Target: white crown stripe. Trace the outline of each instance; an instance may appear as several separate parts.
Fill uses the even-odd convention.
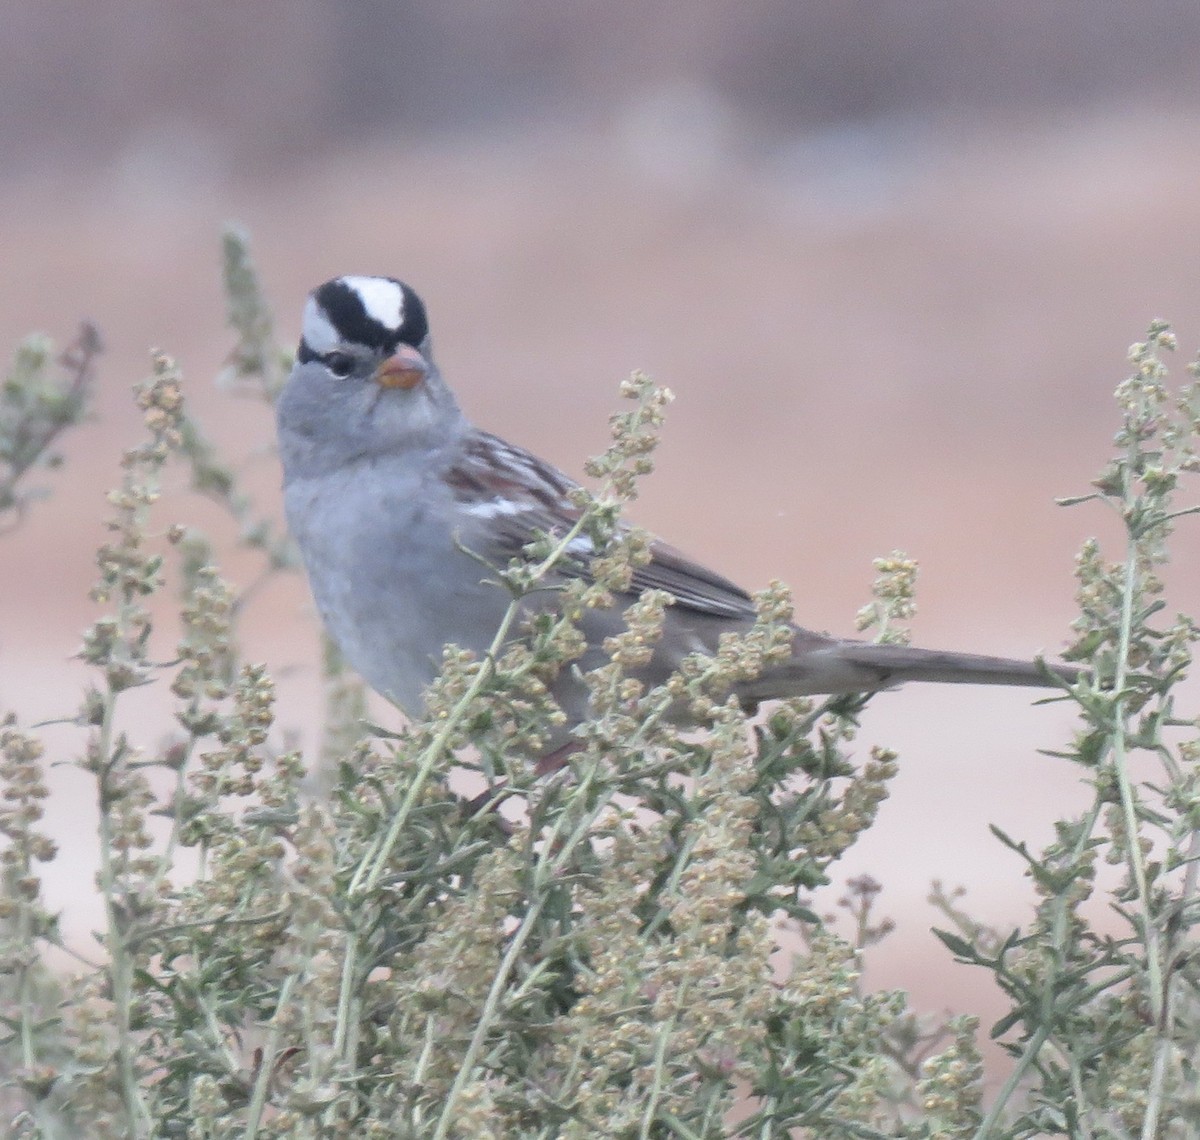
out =
[[[395,282],[384,278],[357,276],[345,276],[341,280],[359,296],[367,315],[389,331],[398,331],[403,324],[404,296],[401,287]]]

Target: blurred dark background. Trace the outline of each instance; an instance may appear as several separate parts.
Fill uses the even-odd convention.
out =
[[[776,576],[794,584],[800,621],[846,634],[869,591],[872,558],[899,546],[922,561],[917,642],[1001,653],[1056,652],[1070,635],[1073,555],[1084,535],[1113,532],[1098,510],[1056,508],[1053,496],[1083,492],[1108,455],[1126,346],[1158,315],[1177,321],[1185,356],[1200,342],[1200,7],[1182,0],[1146,0],[1138,5],[836,0],[817,5],[753,0],[406,5],[374,0],[251,0],[238,4],[0,0],[0,334],[6,353],[33,328],[67,341],[81,317],[96,320],[107,342],[95,419],[71,439],[65,469],[42,480],[54,492],[0,548],[0,704],[28,722],[73,712],[85,676],[71,657],[96,608],[86,599],[106,488],[138,427],[128,394],[156,344],[180,358],[195,410],[244,472],[263,513],[279,512],[269,413],[212,385],[230,346],[218,277],[219,231],[231,219],[248,226],[283,342],[293,342],[305,291],[342,271],[406,276],[427,299],[442,367],[476,420],[576,472],[603,445],[619,379],[639,366],[676,391],[659,467],[638,504],[637,519],[753,588]],[[900,931],[873,956],[871,982],[911,989],[925,1007],[984,1008],[990,999],[928,934],[930,878],[968,883],[977,913],[1003,925],[1027,914],[1031,895],[987,824],[1039,844],[1083,796],[1076,773],[1036,750],[1061,745],[1073,728],[1065,707],[1031,708],[1028,693],[915,688],[874,701],[862,737],[900,747],[903,769],[878,827],[845,863],[845,873],[874,872]],[[303,583],[292,580],[257,600],[246,619],[246,650],[280,677],[280,722],[312,740],[314,633]],[[88,928],[89,790],[84,778],[58,768],[53,815],[64,848],[52,883],[79,936]],[[199,523],[229,546],[233,532],[215,509],[182,496],[179,475],[159,518]],[[164,693],[151,693],[131,731],[147,743],[170,729]],[[1195,596],[1193,537],[1171,580],[1184,609]],[[229,554],[230,573],[250,580],[255,560]]]
[[[149,0],[110,0],[104,5],[6,0],[0,6],[0,139],[12,173],[44,159],[111,161],[163,129],[188,131],[207,140],[217,160],[269,173],[282,164],[308,165],[330,150],[372,141],[465,131],[505,132],[532,119],[587,122],[635,104],[647,89],[680,82],[728,109],[745,152],[760,155],[787,144],[798,132],[896,118],[928,123],[1052,113],[1155,96],[1190,98],[1195,92],[1200,10],[1185,0],[1146,0],[1138,5],[939,2],[935,0],[829,0],[819,5],[777,0],[695,0],[687,6],[654,0],[413,5],[381,0],[258,0],[238,5],[164,4]]]

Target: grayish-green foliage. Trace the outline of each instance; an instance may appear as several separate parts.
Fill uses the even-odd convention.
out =
[[[58,357],[48,337],[33,334],[19,346],[0,392],[0,532],[16,524],[32,500],[45,492],[26,486],[29,474],[37,468],[58,467],[61,458],[54,449],[61,434],[82,421],[87,413],[94,364],[101,347],[98,334],[93,326],[84,323],[74,344]]]
[[[547,682],[579,656],[578,614],[611,601],[645,553],[645,535],[615,525],[650,462],[669,394],[635,375],[578,522],[600,549],[594,585],[574,580],[514,645],[502,629],[482,661],[450,647],[425,720],[394,736],[365,726],[362,688],[328,655],[325,796],[309,793],[302,758],[275,745],[272,684],[263,666],[244,661],[235,634],[241,603],[205,540],[173,522],[187,504],[156,502],[165,466],[189,465],[194,489],[223,503],[264,565],[258,590],[295,565],[285,538],[239,488],[236,473],[188,416],[178,368],[162,355],[137,394],[147,438],[125,456],[94,591],[98,614],[83,643],[95,682],[82,700],[62,694],[79,727],[78,777],[95,785],[104,927],[77,977],[46,965],[43,952],[61,941],[40,894],[39,865],[56,856],[42,822],[49,756],[13,711],[0,729],[4,895],[0,909],[0,1055],[6,1135],[37,1137],[812,1137],[1187,1137],[1197,1132],[1196,858],[1200,797],[1196,722],[1174,704],[1197,631],[1186,617],[1166,618],[1159,579],[1184,480],[1196,471],[1197,387],[1170,393],[1160,356],[1174,341],[1156,324],[1119,391],[1117,453],[1090,496],[1122,519],[1128,544],[1112,563],[1090,542],[1079,557],[1078,657],[1096,672],[1062,697],[1079,706],[1079,733],[1050,763],[1076,764],[1095,800],[1040,853],[999,832],[1013,875],[1030,874],[1042,900],[1021,930],[994,931],[974,922],[953,893],[934,894],[953,928],[940,934],[951,955],[990,970],[1011,1006],[993,1032],[1014,1058],[1008,1081],[985,1099],[974,1018],[925,1031],[898,994],[865,992],[858,981],[864,949],[887,940],[871,879],[850,884],[857,944],[838,939],[810,910],[811,893],[873,820],[897,761],[886,749],[856,756],[852,738],[863,699],[784,702],[754,720],[727,698],[728,686],[787,650],[788,593],[775,585],[761,595],[756,629],[648,691],[627,675],[655,643],[667,598],[645,594],[590,681],[594,710],[565,769],[538,773],[539,746],[556,717]],[[49,373],[50,347],[39,340],[19,351],[0,414],[3,509],[22,504],[16,484],[83,409],[90,352],[81,345],[63,383]],[[226,283],[238,342],[226,379],[271,400],[286,366],[241,239],[226,243]],[[894,639],[911,611],[914,564],[897,554],[886,560],[863,625]],[[175,710],[177,738],[156,747],[124,718],[126,692],[150,683]],[[576,532],[538,543],[499,576],[516,599],[538,586]],[[182,584],[182,636],[174,652],[158,645],[148,600],[172,578]],[[1097,933],[1088,903],[1105,861],[1122,872],[1109,901],[1123,925],[1119,936]],[[681,731],[665,715],[683,701],[699,728]],[[456,792],[450,775],[473,773],[477,798]]]

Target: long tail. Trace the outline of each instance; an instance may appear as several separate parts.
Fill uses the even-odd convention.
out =
[[[750,700],[768,700],[797,695],[834,694],[877,691],[908,682],[1054,687],[1063,682],[1072,684],[1083,673],[1079,668],[1059,663],[1042,663],[982,655],[832,639],[798,630],[792,660],[769,670],[740,690]]]

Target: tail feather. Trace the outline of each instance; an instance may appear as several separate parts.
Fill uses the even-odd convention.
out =
[[[878,691],[908,682],[1005,685],[1049,688],[1077,680],[1082,671],[1074,666],[894,645],[797,637],[794,656],[790,661],[769,670],[745,686],[744,697],[758,701],[797,695],[835,694]]]
[[[1071,683],[1079,677],[1081,671],[1072,666],[1011,659],[985,655],[922,649],[890,645],[843,643],[842,655],[848,661],[866,668],[882,670],[890,674],[891,683],[918,681],[945,683],[969,683],[1045,687],[1056,687],[1056,678]]]

